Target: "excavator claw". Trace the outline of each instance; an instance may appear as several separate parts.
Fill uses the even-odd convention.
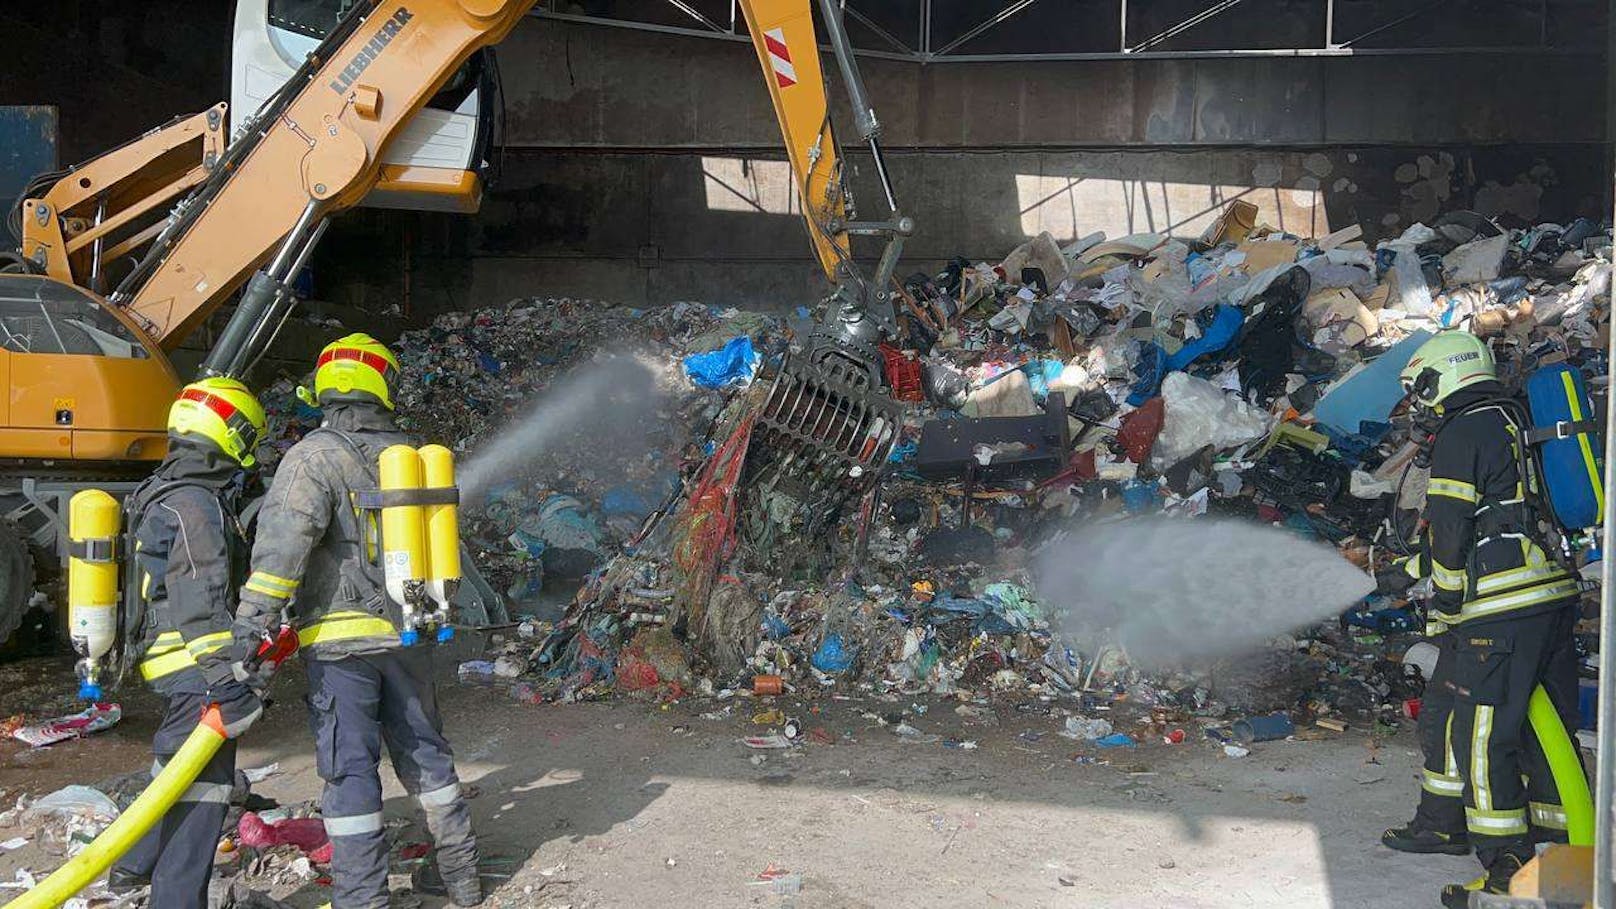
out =
[[[857,488],[873,481],[895,445],[902,420],[901,407],[871,383],[869,371],[857,362],[834,354],[817,361],[789,358],[782,366],[759,413],[757,428],[762,443],[783,455],[779,463],[789,464],[793,472],[810,472]]]

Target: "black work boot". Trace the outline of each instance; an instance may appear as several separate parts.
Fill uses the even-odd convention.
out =
[[[106,889],[113,894],[120,896],[132,893],[151,884],[151,878],[147,875],[140,875],[115,866],[108,872]]]
[[[482,901],[481,882],[474,868],[451,878],[445,878],[433,862],[427,861],[411,873],[411,885],[416,892],[438,896],[445,896],[457,907],[478,907]]]
[[[1510,852],[1504,852],[1487,866],[1485,873],[1468,883],[1447,885],[1442,891],[1441,901],[1445,909],[1465,909],[1469,906],[1470,894],[1475,891],[1490,894],[1508,894],[1510,879],[1523,867],[1525,860],[1520,856]]]
[[[1471,851],[1467,832],[1447,833],[1420,826],[1417,820],[1401,827],[1389,828],[1383,833],[1381,841],[1387,847],[1401,852],[1419,854],[1444,854],[1462,856]]]

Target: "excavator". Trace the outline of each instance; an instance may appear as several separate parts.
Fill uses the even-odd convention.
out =
[[[226,103],[177,119],[79,165],[35,178],[8,219],[19,248],[0,254],[0,368],[10,391],[0,402],[0,644],[15,631],[33,596],[35,567],[48,572],[66,556],[65,505],[74,492],[91,486],[117,494],[129,491],[166,453],[165,416],[183,378],[170,358],[231,299],[235,310],[215,332],[199,373],[244,378],[286,326],[298,299],[292,287],[333,217],[358,204],[475,212],[484,186],[479,157],[493,118],[488,53],[527,15],[535,0],[367,0],[289,4],[273,0],[243,0],[238,7],[234,101],[256,106],[230,114]],[[772,480],[844,498],[872,480],[894,445],[902,411],[885,390],[878,343],[895,332],[893,271],[913,223],[898,208],[881,149],[880,131],[835,0],[739,0],[782,134],[814,253],[832,287],[814,333],[795,346],[758,405],[756,434],[771,450]],[[883,220],[857,221],[841,148],[832,128],[813,8],[814,2],[850,100],[859,141],[867,146],[886,205]],[[851,237],[883,237],[885,246],[872,275],[854,264]],[[292,15],[277,7],[325,10],[326,18]]]

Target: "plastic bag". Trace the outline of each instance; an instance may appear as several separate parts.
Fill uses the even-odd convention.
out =
[[[1211,383],[1184,373],[1172,373],[1163,381],[1162,396],[1165,406],[1165,418],[1152,450],[1152,462],[1160,469],[1166,469],[1209,444],[1218,449],[1232,448],[1261,437],[1269,431],[1269,415],[1226,393]]]
[[[1420,316],[1431,316],[1434,312],[1434,302],[1423,272],[1419,255],[1413,248],[1400,248],[1396,253],[1394,266],[1400,298],[1397,308],[1411,315]]]
[[[762,357],[754,347],[749,336],[743,335],[732,339],[718,350],[686,357],[684,361],[685,372],[692,382],[702,388],[714,389],[744,386],[752,381]]]
[[[811,659],[814,667],[827,674],[835,674],[846,671],[851,666],[853,654],[846,648],[840,633],[829,632]]]

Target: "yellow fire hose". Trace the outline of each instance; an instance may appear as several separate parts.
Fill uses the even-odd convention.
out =
[[[1593,801],[1577,750],[1544,688],[1540,684],[1532,694],[1529,704],[1528,717],[1551,770],[1567,820],[1568,836],[1571,845],[1592,847],[1595,842],[1595,829]]]
[[[101,875],[159,821],[188,788],[226,740],[221,717],[217,706],[210,706],[184,744],[136,800],[99,836],[68,862],[36,886],[6,905],[3,909],[44,909],[59,906]]]

